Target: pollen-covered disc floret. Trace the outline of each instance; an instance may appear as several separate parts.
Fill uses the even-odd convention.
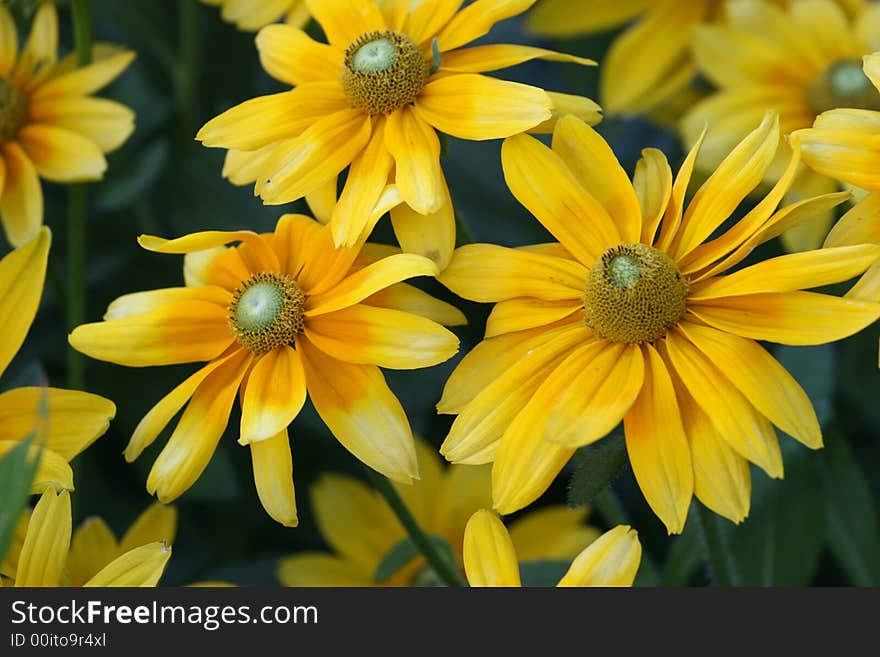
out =
[[[4,79],[0,79],[0,144],[15,137],[27,119],[27,98],[19,88]]]
[[[857,59],[839,61],[828,67],[809,87],[809,95],[811,104],[816,114],[840,107],[862,109],[880,110],[880,95],[864,72],[862,62]]]
[[[430,63],[420,49],[408,36],[387,30],[370,32],[361,36],[347,48],[341,81],[352,107],[365,110],[372,115],[389,114],[406,105],[415,101],[430,76]]]
[[[304,307],[305,295],[292,277],[270,273],[259,273],[247,280],[235,293],[229,309],[230,313],[229,320],[238,342],[258,355],[268,352],[277,347],[293,343],[297,334],[302,333],[304,326]]]
[[[647,343],[663,337],[677,322],[685,310],[689,284],[672,260],[662,252],[644,244],[623,244],[610,249],[603,254],[593,267],[587,280],[584,299],[586,322],[599,336],[612,341],[630,343]]]

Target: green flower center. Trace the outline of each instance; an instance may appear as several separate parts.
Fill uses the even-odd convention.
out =
[[[261,273],[253,276],[236,291],[229,309],[229,322],[238,342],[258,355],[284,345],[292,344],[296,336],[304,330],[304,307],[305,296],[292,277],[268,273]]]
[[[584,304],[587,325],[603,338],[617,342],[634,343],[652,342],[665,336],[685,312],[689,283],[669,257],[660,251],[644,244],[624,244],[610,249],[604,253],[591,270],[585,289]]]
[[[16,86],[7,80],[0,78],[0,144],[14,138],[26,121],[28,107],[26,95]]]
[[[817,114],[836,108],[847,108],[880,110],[880,93],[875,89],[870,80],[864,73],[862,63],[857,60],[841,60],[828,67],[809,87],[808,94],[814,110]]]
[[[346,51],[341,83],[352,107],[365,110],[372,115],[389,114],[410,103],[414,102],[430,77],[431,64],[415,43],[407,35],[387,31],[366,33],[350,44]]]

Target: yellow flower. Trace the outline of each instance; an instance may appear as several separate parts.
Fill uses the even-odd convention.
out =
[[[811,125],[818,114],[836,107],[880,108],[880,95],[861,71],[861,57],[880,48],[880,4],[858,1],[852,18],[837,4],[829,0],[798,0],[786,10],[758,0],[735,0],[727,3],[728,20],[724,24],[700,27],[694,35],[693,50],[699,70],[718,87],[718,91],[696,105],[682,120],[681,129],[687,143],[692,144],[698,139],[706,122],[713,127],[713,134],[705,140],[698,167],[710,169],[758,122],[765,111],[773,109],[779,112],[783,136]],[[833,215],[827,213],[796,231],[785,235],[786,247],[794,251],[818,247],[827,232]],[[805,198],[838,189],[833,180],[805,169],[792,185],[791,200]],[[784,169],[785,149],[781,149],[774,166],[769,168],[765,183],[772,181]]]
[[[283,17],[287,23],[299,27],[304,27],[310,18],[310,14],[304,0],[201,0],[204,4],[220,7],[223,20],[234,24],[242,31],[255,31],[269,24],[274,23]]]
[[[531,129],[549,130],[559,113],[575,113],[594,123],[601,119],[597,105],[586,98],[549,93],[536,87],[491,78],[480,74],[539,58],[590,64],[588,60],[525,46],[495,45],[460,48],[490,31],[494,23],[525,11],[536,0],[478,0],[458,12],[461,2],[445,0],[414,1],[412,10],[407,0],[305,0],[329,40],[329,45],[317,42],[290,25],[269,25],[256,38],[263,68],[279,81],[296,86],[293,90],[250,100],[209,121],[196,136],[207,146],[230,148],[223,174],[236,184],[256,183],[255,190],[267,204],[284,204],[306,196],[318,218],[330,222],[336,246],[355,244],[369,220],[370,211],[390,180],[395,182],[405,203],[392,210],[393,229],[404,251],[429,257],[444,269],[455,244],[455,219],[440,161],[441,146],[437,131],[468,140],[498,139]],[[318,210],[327,194],[335,194],[338,175],[348,168],[348,175],[339,203],[328,217]]]
[[[312,488],[311,497],[317,524],[334,552],[304,552],[282,559],[278,568],[279,581],[288,586],[376,586],[375,575],[382,560],[396,544],[408,536],[384,498],[358,480],[342,475],[326,475]],[[462,562],[461,548],[467,519],[476,511],[491,504],[491,472],[487,466],[452,466],[444,469],[435,450],[420,439],[416,443],[421,477],[414,486],[395,486],[423,530],[446,540],[460,566]],[[523,516],[511,526],[511,536],[520,558],[525,561],[570,559],[599,536],[599,530],[583,524],[587,513],[585,509],[576,511],[560,505],[546,507]],[[437,577],[422,558],[418,558],[386,582],[390,586],[427,586],[437,583]]]
[[[68,463],[106,431],[117,410],[111,401],[85,392],[42,387],[23,387],[0,392],[0,458],[30,435],[36,436],[33,452],[43,450],[31,492],[39,493],[49,486],[73,490],[73,473]],[[48,228],[43,227],[33,239],[0,260],[0,324],[4,327],[0,342],[0,376],[4,372],[22,345],[38,310],[44,285],[51,236]]]
[[[463,551],[465,572],[469,583],[472,587],[521,587],[519,564],[517,557],[519,553],[511,536],[496,514],[484,509],[476,512],[469,520],[465,531]],[[636,532],[626,525],[619,525],[598,538],[577,555],[567,572],[556,586],[563,587],[632,587],[641,559],[641,546]]]
[[[711,509],[737,522],[748,514],[750,491],[748,460],[778,478],[784,472],[774,425],[813,449],[822,446],[821,432],[812,405],[800,386],[756,341],[808,346],[838,340],[861,330],[880,316],[879,304],[802,291],[858,276],[878,258],[880,246],[864,245],[808,252],[770,259],[725,275],[757,246],[790,227],[849,198],[844,192],[806,200],[775,211],[800,165],[796,148],[781,180],[754,209],[713,239],[745,197],[761,182],[779,144],[778,118],[772,113],[734,149],[685,207],[684,199],[700,144],[690,152],[675,180],[663,153],[647,148],[631,182],[602,137],[572,116],[561,119],[555,131],[552,150],[525,134],[506,140],[501,151],[505,176],[512,193],[561,243],[514,249],[482,244],[460,247],[440,280],[458,295],[478,302],[497,302],[487,322],[486,339],[462,360],[448,381],[437,410],[458,415],[440,451],[454,463],[493,463],[493,497],[496,510],[508,514],[527,505],[542,493],[577,449],[604,437],[623,419],[630,464],[649,504],[671,532],[681,532],[693,493]]]
[[[63,491],[59,494],[50,489],[45,491],[31,513],[24,516],[18,527],[18,539],[0,569],[0,574],[12,581],[14,586],[43,587],[73,586],[80,587],[149,587],[156,586],[171,555],[167,536],[173,536],[176,526],[176,512],[157,505],[144,512],[119,543],[104,522],[97,518],[88,520],[76,530],[71,543],[72,522],[69,492]]]
[[[125,295],[109,305],[104,322],[80,326],[70,334],[70,344],[90,357],[134,367],[209,361],[160,401],[139,423],[124,453],[127,461],[135,460],[184,406],[188,406],[153,466],[146,489],[167,504],[192,486],[208,463],[222,435],[239,391],[242,412],[239,443],[250,447],[256,486],[263,506],[274,519],[288,526],[297,525],[288,427],[303,406],[307,393],[318,413],[337,439],[361,461],[392,479],[407,483],[418,477],[413,439],[405,412],[378,368],[413,369],[434,365],[450,358],[459,349],[456,336],[425,315],[453,324],[464,321],[457,310],[399,282],[412,277],[436,274],[436,266],[427,258],[368,245],[334,249],[330,229],[303,215],[284,215],[273,233],[262,235],[247,231],[195,233],[172,241],[142,235],[140,245],[154,252],[186,254],[184,269],[187,286]],[[373,220],[388,209],[378,207]]]
[[[76,70],[74,54],[57,62],[58,22],[54,3],[44,2],[37,11],[28,40],[20,55],[15,24],[7,8],[0,4],[0,216],[8,241],[15,246],[21,245],[36,234],[43,221],[43,200],[40,177],[53,182],[75,182],[101,179],[107,165],[104,155],[120,146],[134,130],[134,112],[117,102],[90,96],[119,76],[133,60],[134,53],[104,44],[96,46],[93,52],[94,64]]]

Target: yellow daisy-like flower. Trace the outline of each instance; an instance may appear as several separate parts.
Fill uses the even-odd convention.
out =
[[[463,46],[489,32],[496,22],[526,11],[535,0],[479,0],[458,11],[463,3],[457,0],[305,0],[330,42],[318,43],[290,25],[272,25],[261,30],[256,39],[263,67],[276,79],[296,87],[290,91],[249,100],[208,122],[196,136],[207,146],[230,148],[223,174],[236,184],[256,183],[256,191],[267,204],[284,204],[306,196],[317,216],[327,195],[335,195],[339,173],[349,171],[340,200],[329,218],[336,246],[355,244],[369,220],[370,211],[390,180],[395,182],[405,203],[391,211],[394,230],[404,251],[430,257],[443,270],[455,245],[455,218],[440,160],[441,146],[437,131],[468,140],[498,139],[531,129],[548,130],[559,113],[575,113],[594,123],[600,119],[598,105],[585,98],[548,93],[536,87],[496,79],[480,74],[539,58],[590,64],[594,62],[537,48],[514,45]]]
[[[698,166],[711,170],[770,108],[779,113],[783,136],[811,125],[818,114],[837,107],[880,108],[880,95],[862,71],[861,57],[880,48],[880,5],[865,1],[857,3],[852,18],[833,0],[793,0],[787,10],[759,0],[731,0],[727,5],[728,20],[723,24],[701,27],[696,31],[693,41],[694,56],[700,71],[718,87],[718,91],[696,105],[681,121],[681,130],[687,143],[692,144],[698,139],[706,123],[712,126],[713,134],[705,141]],[[820,245],[833,217],[828,214],[786,236],[786,246],[791,250],[802,250]],[[792,186],[792,199],[805,198],[837,189],[833,180],[805,169]],[[765,182],[771,182],[784,168],[785,155],[782,149]]]
[[[31,514],[25,516],[19,526],[18,538],[0,569],[0,573],[17,587],[56,587],[60,586],[105,587],[151,587],[156,586],[172,553],[165,535],[174,533],[177,517],[172,509],[151,508],[137,520],[119,544],[105,523],[98,519],[87,520],[74,534],[71,543],[72,521],[69,493],[65,490],[59,494],[50,489],[44,492]]]
[[[17,31],[11,15],[5,5],[0,5],[0,219],[9,242],[18,247],[36,234],[43,221],[43,199],[40,178],[61,183],[97,180],[102,177],[107,165],[104,155],[120,146],[134,130],[134,112],[120,103],[90,96],[119,76],[133,60],[134,53],[104,44],[98,45],[93,50],[94,64],[79,69],[75,68],[75,53],[58,62],[58,21],[54,2],[41,3],[36,14],[27,43],[19,55]]]
[[[297,521],[287,427],[299,413],[308,395],[320,416],[338,440],[360,460],[393,480],[409,483],[418,476],[414,443],[406,414],[378,368],[413,369],[442,363],[458,351],[458,338],[423,314],[454,324],[463,321],[458,311],[411,287],[396,285],[407,278],[436,275],[435,263],[420,256],[355,245],[335,250],[329,228],[303,215],[285,215],[271,234],[261,235],[248,231],[195,233],[172,241],[143,235],[139,241],[144,248],[161,253],[187,254],[184,267],[187,286],[125,295],[110,304],[103,322],[76,327],[69,339],[74,348],[94,358],[134,367],[209,361],[166,396],[142,419],[124,453],[128,462],[136,459],[185,405],[186,409],[148,476],[147,489],[166,504],[186,491],[204,471],[226,427],[237,394],[241,403],[240,443],[250,448],[256,485],[262,504],[275,520],[293,527]],[[379,207],[373,221],[388,209]]]
[[[463,549],[465,570],[468,582],[473,587],[520,587],[521,583],[518,556],[522,558],[511,536],[495,513],[484,509],[476,512],[469,520],[465,532]],[[574,559],[569,569],[559,582],[557,587],[631,587],[641,562],[641,546],[636,532],[626,525],[618,525],[595,540]]]
[[[407,534],[392,510],[380,495],[358,480],[342,475],[325,475],[311,490],[311,499],[319,529],[335,553],[305,552],[282,559],[278,568],[278,579],[287,586],[376,586],[377,569],[384,558]],[[444,539],[452,550],[459,566],[463,564],[461,548],[467,519],[478,510],[491,505],[491,472],[487,466],[452,466],[444,469],[436,451],[422,440],[416,441],[421,480],[411,486],[395,486],[424,532]],[[599,536],[599,530],[584,524],[587,509],[575,510],[560,505],[546,507],[523,516],[511,525],[511,537],[521,560],[529,561],[570,559]],[[382,584],[390,586],[437,586],[439,579],[423,558],[418,558]]]
[[[22,387],[0,392],[0,458],[31,435],[35,436],[34,452],[43,450],[32,487],[32,493],[40,493],[48,486],[73,490],[73,473],[68,463],[106,431],[117,410],[111,401],[90,393],[52,388]],[[4,327],[0,342],[0,376],[4,372],[22,345],[39,308],[44,284],[51,238],[49,229],[44,226],[32,240],[0,260],[0,324]]]
[[[306,26],[311,16],[304,0],[200,0],[205,4],[221,8],[221,15],[223,20],[235,24],[241,31],[256,31],[265,26],[278,21],[283,18],[286,23],[300,28]]]
[[[700,143],[691,151],[675,179],[662,152],[646,148],[631,183],[606,142],[588,126],[570,116],[559,121],[551,149],[525,134],[506,140],[502,150],[503,170],[512,193],[561,243],[515,249],[483,244],[460,247],[440,280],[459,295],[478,302],[497,302],[487,322],[486,339],[462,360],[448,381],[437,410],[458,415],[441,450],[453,463],[493,462],[493,502],[500,513],[511,513],[538,498],[578,448],[604,437],[623,419],[630,462],[643,495],[671,533],[682,530],[693,493],[711,509],[739,523],[748,513],[750,492],[749,460],[776,478],[784,473],[774,425],[813,449],[823,445],[813,406],[800,386],[757,341],[807,346],[837,340],[859,331],[880,316],[879,304],[802,291],[849,279],[863,273],[880,255],[876,244],[827,249],[775,258],[724,274],[742,262],[756,246],[850,196],[839,192],[777,209],[799,166],[796,148],[782,179],[752,211],[714,238],[746,196],[760,183],[779,146],[778,118],[772,113],[729,154],[685,209],[685,196]]]

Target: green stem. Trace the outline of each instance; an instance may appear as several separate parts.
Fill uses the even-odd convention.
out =
[[[696,509],[696,518],[703,547],[713,583],[717,586],[728,587],[735,586],[737,581],[734,565],[733,558],[726,543],[719,530],[718,520],[714,513],[699,502],[695,501]]]
[[[88,206],[87,189],[84,185],[74,185],[69,188],[68,203],[68,264],[67,311],[68,327],[72,329],[84,323],[86,314],[85,275],[87,210]],[[71,6],[74,38],[78,67],[90,65],[92,59],[92,16],[90,0],[71,0]],[[84,385],[84,377],[85,361],[81,354],[71,349],[68,352],[68,386],[73,389],[82,389]]]
[[[412,541],[425,557],[428,563],[444,583],[450,587],[461,587],[466,586],[466,582],[458,571],[436,548],[422,529],[391,482],[385,477],[366,467],[367,473],[374,487],[385,499],[408,533]]]
[[[191,0],[181,0],[178,16],[179,59],[177,97],[179,116],[180,144],[185,147],[192,144],[197,127],[198,111],[197,103],[199,96],[197,86],[198,77],[201,66],[201,34],[199,22],[199,4]]]

